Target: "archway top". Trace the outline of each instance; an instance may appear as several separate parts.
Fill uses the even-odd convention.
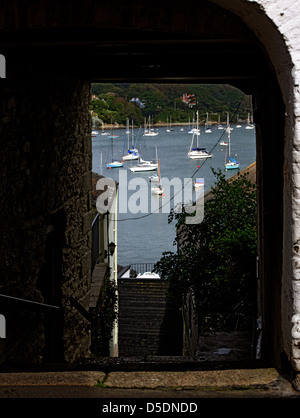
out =
[[[289,57],[282,38],[274,25],[262,7],[268,1],[222,0],[186,0],[185,2],[174,0],[171,7],[167,0],[149,2],[145,0],[117,0],[113,2],[97,2],[90,0],[62,3],[57,0],[51,1],[51,6],[45,2],[37,3],[33,0],[19,3],[18,7],[9,0],[4,0],[0,6],[0,51],[9,58],[8,63],[31,62],[32,68],[41,67],[43,61],[46,68],[60,70],[68,74],[88,78],[94,81],[119,81],[192,82],[225,83],[233,84],[250,93],[253,88],[253,81],[259,73],[261,64],[267,56],[273,65],[277,74],[283,74],[282,67]],[[280,37],[279,50],[270,39]]]

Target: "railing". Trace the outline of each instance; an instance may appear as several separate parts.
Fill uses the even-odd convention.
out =
[[[100,215],[98,212],[92,223],[92,271],[94,270],[95,266],[99,261],[100,247]]]
[[[20,298],[14,297],[8,295],[0,294],[0,305],[2,309],[7,310],[27,310],[39,312],[50,312],[52,313],[57,312],[61,312],[61,308],[58,306],[51,305],[39,302],[37,302]]]
[[[142,274],[146,272],[152,272],[154,268],[155,263],[135,263],[130,265],[131,272],[134,271],[138,274],[140,273]]]

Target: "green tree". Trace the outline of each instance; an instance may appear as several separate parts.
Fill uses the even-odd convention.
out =
[[[205,203],[203,223],[195,225],[185,225],[186,213],[174,214],[174,210],[170,215],[170,221],[175,220],[178,233],[176,238],[179,249],[177,253],[166,252],[155,267],[162,277],[170,281],[170,290],[180,303],[182,296],[191,290],[195,297],[200,330],[228,331],[234,330],[237,326],[241,329],[251,329],[256,310],[256,250],[257,244],[256,221],[256,187],[248,179],[246,174],[226,180],[224,175],[219,171],[214,173],[217,179],[215,186],[211,189],[211,196]]]

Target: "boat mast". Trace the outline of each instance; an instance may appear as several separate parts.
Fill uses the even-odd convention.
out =
[[[132,120],[132,149],[136,148],[134,146],[134,137],[133,122],[133,118]]]
[[[157,165],[158,179],[158,183],[160,187],[160,169],[158,155],[157,148],[157,144],[156,147],[156,155]]]
[[[130,135],[129,126],[129,120],[127,117],[126,122],[126,132],[128,147],[128,152],[130,148],[129,139],[129,133]]]
[[[229,117],[229,112],[227,112],[227,125],[226,129],[227,133],[227,144],[225,156],[225,166],[228,161],[229,161],[230,153],[230,134]]]
[[[199,127],[199,118],[198,111],[197,109],[196,116],[196,127],[197,143],[197,148],[199,147],[198,142],[199,142],[198,139],[200,134]]]

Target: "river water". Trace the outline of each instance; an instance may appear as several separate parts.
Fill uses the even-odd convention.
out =
[[[187,202],[190,197],[195,198],[195,192],[189,179],[204,178],[205,182],[204,191],[210,189],[215,183],[215,177],[212,172],[212,166],[216,171],[219,167],[227,177],[237,174],[237,170],[224,171],[225,151],[227,147],[219,145],[222,140],[227,140],[227,133],[212,126],[212,133],[206,133],[202,125],[199,140],[199,146],[205,146],[208,151],[212,151],[213,157],[205,160],[192,160],[186,156],[192,141],[192,135],[188,133],[188,127],[183,128],[174,126],[172,132],[167,132],[165,127],[157,128],[158,135],[153,137],[143,136],[143,131],[139,128],[134,129],[134,141],[143,159],[156,161],[156,148],[159,160],[161,177],[170,181],[176,187],[164,188],[164,196],[159,197],[151,193],[151,184],[148,178],[156,171],[134,173],[129,170],[128,166],[136,162],[125,162],[122,168],[107,169],[105,162],[113,157],[120,160],[122,155],[127,152],[127,139],[125,129],[114,130],[113,134],[119,136],[112,140],[100,133],[92,139],[93,164],[92,168],[94,172],[115,179],[119,184],[119,196],[121,205],[118,212],[118,264],[125,265],[136,263],[153,263],[160,259],[164,251],[177,251],[174,245],[175,231],[175,221],[168,225],[168,214],[174,203]],[[240,165],[241,170],[256,161],[255,130],[247,130],[243,124],[240,129],[232,124],[231,139],[231,155],[235,156]]]

